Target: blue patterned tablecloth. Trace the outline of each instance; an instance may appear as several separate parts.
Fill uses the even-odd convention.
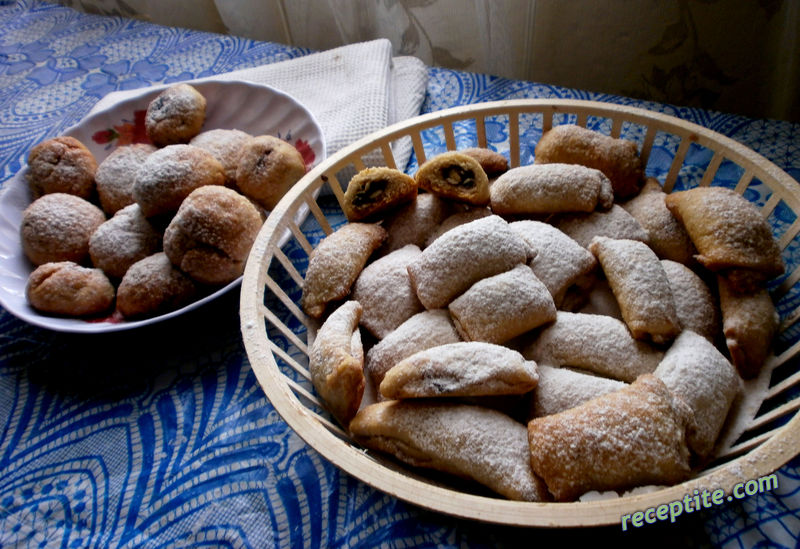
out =
[[[54,333],[28,325],[0,309],[0,547],[508,547],[566,541],[578,543],[621,543],[670,542],[679,546],[760,547],[795,546],[800,526],[800,459],[780,469],[778,489],[703,512],[681,516],[676,524],[659,524],[623,533],[619,527],[578,530],[531,530],[474,523],[422,510],[372,489],[329,464],[288,428],[266,399],[249,366],[239,333],[238,296],[235,291],[196,312],[135,331],[93,336]],[[307,50],[156,25],[115,17],[98,17],[34,0],[0,1],[0,185],[22,168],[30,147],[78,122],[102,96],[111,91],[211,75],[305,55]],[[476,102],[525,97],[574,97],[630,104],[665,112],[699,123],[748,145],[800,180],[800,125],[676,107],[482,75],[432,68],[423,112]]]

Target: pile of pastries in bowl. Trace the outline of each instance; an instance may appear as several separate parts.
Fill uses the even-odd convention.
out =
[[[412,175],[387,167],[364,168],[349,181],[342,206],[348,222],[324,238],[309,258],[300,304],[315,326],[309,352],[309,372],[317,395],[356,444],[447,478],[465,478],[505,498],[526,501],[573,501],[595,491],[623,493],[641,486],[668,486],[688,479],[713,459],[718,439],[747,380],[759,375],[779,328],[779,318],[767,289],[767,282],[785,271],[780,251],[769,225],[756,206],[729,188],[709,185],[666,194],[657,180],[647,177],[636,144],[570,123],[547,130],[536,145],[534,164],[510,168],[504,156],[484,147],[450,151],[426,159]]]
[[[287,189],[303,176],[307,169],[301,153],[291,144],[273,135],[253,135],[237,129],[204,129],[207,105],[205,97],[193,86],[183,83],[169,86],[149,102],[144,120],[147,142],[119,146],[99,163],[85,144],[67,134],[38,143],[29,153],[26,180],[33,200],[21,215],[20,238],[23,252],[33,266],[26,288],[27,301],[41,314],[90,319],[144,319],[176,310],[241,276],[249,251],[266,216]]]

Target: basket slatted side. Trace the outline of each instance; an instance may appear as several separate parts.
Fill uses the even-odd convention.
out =
[[[800,256],[787,249],[800,246],[800,187],[786,174],[743,145],[701,127],[652,112],[580,101],[518,100],[463,107],[426,115],[394,126],[347,147],[313,170],[286,195],[267,221],[253,250],[242,288],[243,330],[252,364],[267,395],[294,429],[314,447],[325,446],[330,442],[312,426],[320,424],[340,441],[342,456],[337,448],[325,454],[331,461],[347,469],[350,447],[345,431],[332,420],[315,394],[308,373],[308,349],[318,326],[298,307],[307,260],[317,242],[345,222],[341,207],[349,176],[368,165],[397,166],[391,147],[402,140],[409,140],[414,151],[409,171],[440,152],[472,146],[491,147],[507,153],[512,167],[531,162],[534,143],[543,132],[560,123],[575,123],[635,141],[650,173],[654,153],[673,155],[667,170],[656,175],[666,192],[699,185],[723,184],[750,198],[755,197],[764,217],[771,220],[785,257]],[[755,411],[736,440],[730,441],[709,471],[724,468],[725,463],[760,446],[778,433],[800,407],[800,369],[797,365],[800,342],[797,320],[800,316],[800,265],[787,261],[788,273],[770,287],[782,319],[777,356],[770,357],[757,383],[764,384],[766,411]],[[310,213],[301,225],[294,221],[302,207]],[[612,523],[620,516],[593,519],[593,524]],[[689,165],[698,155],[708,159],[704,166]],[[516,524],[539,524],[538,519],[516,520]],[[280,235],[291,233],[287,243],[279,248]],[[498,129],[506,126],[504,139],[497,141]],[[724,168],[726,180],[719,177]]]

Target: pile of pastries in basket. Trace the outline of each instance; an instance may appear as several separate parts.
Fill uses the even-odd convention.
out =
[[[177,84],[165,89],[149,102],[143,125],[149,142],[118,146],[99,163],[85,144],[71,136],[61,136],[38,143],[29,153],[27,179],[33,200],[23,213],[20,229],[22,250],[35,267],[28,279],[26,295],[31,306],[41,313],[74,317],[142,319],[178,309],[211,290],[239,278],[267,210],[271,210],[286,190],[306,173],[303,155],[291,144],[273,135],[252,135],[237,129],[204,129],[207,103],[205,97],[193,85]]]
[[[572,501],[589,492],[626,491],[642,485],[671,485],[684,481],[713,458],[716,443],[745,380],[759,375],[780,326],[766,283],[785,271],[780,251],[769,225],[755,206],[733,190],[712,185],[666,194],[657,180],[646,178],[636,143],[567,123],[545,132],[536,146],[534,164],[510,168],[502,154],[483,148],[444,152],[424,161],[413,176],[387,167],[363,169],[349,181],[342,205],[348,222],[324,238],[310,256],[302,290],[301,307],[317,326],[309,351],[309,369],[314,388],[328,410],[357,443],[410,464],[471,480],[509,499],[530,501]]]

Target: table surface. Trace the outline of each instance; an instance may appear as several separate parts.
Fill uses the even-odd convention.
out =
[[[780,468],[778,489],[680,518],[676,524],[659,524],[623,533],[618,526],[577,530],[530,530],[469,522],[420,509],[373,489],[335,468],[310,448],[280,418],[265,397],[249,365],[239,333],[238,292],[232,292],[204,307],[181,317],[133,331],[96,336],[50,332],[25,323],[0,309],[0,546],[61,547],[101,546],[362,547],[498,547],[549,541],[636,543],[655,540],[696,547],[794,546],[800,530],[800,458]],[[285,46],[162,26],[122,18],[93,16],[34,0],[0,1],[0,185],[20,170],[32,145],[77,123],[107,92],[207,76],[297,57],[309,52]],[[748,145],[800,181],[800,124],[756,119],[431,67],[423,112],[493,100],[534,97],[580,98],[627,104],[661,111],[708,127]]]

